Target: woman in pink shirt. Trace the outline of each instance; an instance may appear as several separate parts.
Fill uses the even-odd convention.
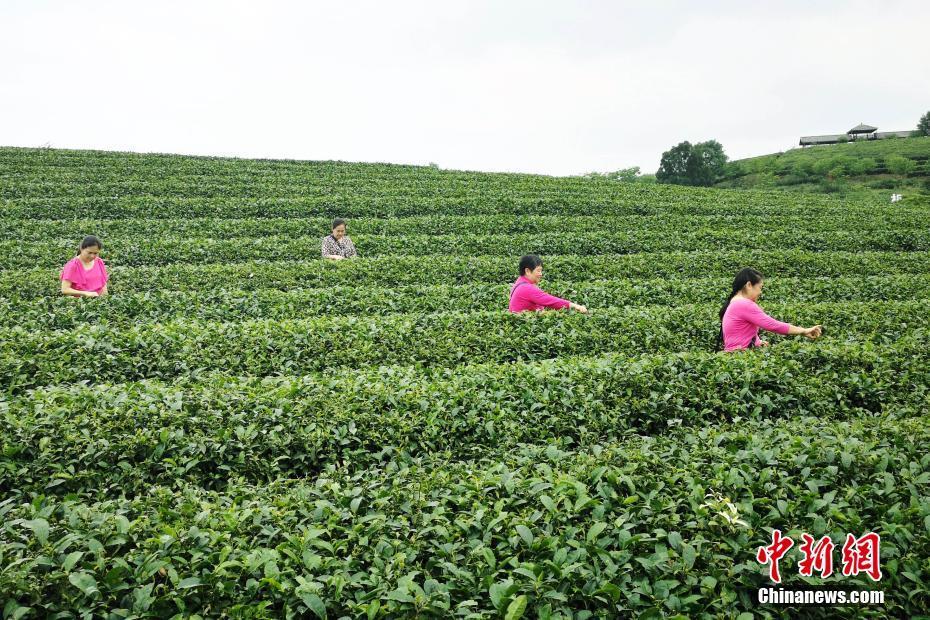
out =
[[[735,276],[730,297],[720,310],[721,328],[719,337],[725,351],[732,351],[757,346],[767,346],[768,342],[761,340],[758,335],[759,328],[785,335],[803,335],[810,339],[817,339],[821,334],[821,325],[808,328],[799,327],[775,320],[763,311],[756,302],[761,294],[763,286],[763,278],[759,272],[750,268],[744,268]]]
[[[78,255],[69,261],[64,267],[60,277],[62,294],[78,297],[93,297],[104,296],[108,294],[107,286],[108,274],[104,262],[99,256],[102,246],[98,238],[94,236],[86,236],[81,242]]]
[[[512,286],[510,294],[509,311],[515,313],[533,310],[556,309],[570,308],[583,313],[587,312],[587,307],[551,295],[541,290],[537,285],[542,277],[542,261],[538,255],[527,255],[520,259],[519,268],[520,276]]]

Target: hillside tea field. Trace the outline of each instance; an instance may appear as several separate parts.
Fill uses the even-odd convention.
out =
[[[823,196],[626,184],[594,179],[452,172],[408,166],[237,160],[52,150],[0,149],[0,590],[3,618],[331,617],[590,618],[914,617],[930,609],[930,208],[849,201]],[[820,341],[772,337],[769,349],[729,354],[716,353],[717,312],[739,267],[753,266],[767,276],[762,306],[777,318],[799,325],[824,324]],[[884,605],[795,608],[758,604],[755,590],[772,584],[755,551],[771,542],[773,528],[797,541],[781,563],[782,587],[823,584],[884,591]],[[591,313],[508,314],[505,306],[520,254],[544,256],[546,290],[587,305]],[[110,298],[77,300],[60,296],[58,274],[85,234],[99,235],[110,274]],[[840,546],[848,533],[881,535],[881,581],[840,574]],[[837,541],[833,577],[801,577],[798,568],[801,533]],[[360,259],[325,263],[319,243],[336,216],[345,218]]]
[[[907,202],[925,205],[930,201],[930,136],[873,140],[857,140],[846,143],[795,148],[782,152],[729,162],[725,167],[722,179],[717,183],[718,187],[753,188],[774,187],[807,191],[834,192],[880,192],[888,202],[890,193],[902,191]]]

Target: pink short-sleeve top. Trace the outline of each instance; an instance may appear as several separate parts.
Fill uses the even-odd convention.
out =
[[[74,257],[63,268],[60,278],[62,281],[67,280],[71,282],[72,286],[75,290],[95,292],[99,293],[107,283],[108,279],[108,274],[104,262],[101,258],[96,257],[90,269],[86,269],[81,261],[78,257]]]

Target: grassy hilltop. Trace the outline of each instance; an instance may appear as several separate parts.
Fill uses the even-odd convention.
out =
[[[805,583],[796,570],[801,532],[831,536],[840,548],[847,533],[880,532],[884,607],[805,608],[814,617],[909,617],[930,609],[930,312],[930,206],[886,203],[878,196],[803,195],[780,191],[702,189],[520,174],[490,174],[382,164],[253,160],[0,148],[0,331],[0,606],[4,617],[227,617],[697,618],[796,617],[798,609],[759,606],[754,589],[771,584],[754,555],[778,527],[796,541],[781,567],[785,587]],[[768,276],[763,307],[786,322],[825,325],[822,341],[773,338],[768,350],[725,355],[715,351],[718,312],[736,269],[749,264]],[[504,310],[519,255],[530,251],[545,255],[545,289],[588,305],[592,314],[511,315]],[[77,300],[57,296],[59,270],[84,234],[100,235],[111,278],[109,298]],[[336,264],[320,259],[320,242],[334,216],[346,217],[361,258]],[[838,569],[829,584],[870,588],[867,576],[843,577]],[[787,157],[820,157],[815,149],[765,160],[774,178]]]
[[[716,185],[723,188],[778,188],[805,191],[837,193],[879,191],[883,196],[893,190],[906,192],[915,198],[930,195],[930,136],[853,142],[792,149],[786,152],[733,161],[727,165],[724,179]]]

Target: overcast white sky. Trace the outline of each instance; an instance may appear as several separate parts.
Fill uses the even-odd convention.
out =
[[[0,0],[0,145],[106,149],[232,156],[440,164],[443,168],[573,174],[639,165],[645,173],[656,170],[662,152],[680,141],[720,140],[731,159],[790,149],[801,135],[841,132],[862,121],[886,130],[912,129],[930,104],[930,1],[839,2],[793,1],[768,2],[448,1],[159,1]]]

